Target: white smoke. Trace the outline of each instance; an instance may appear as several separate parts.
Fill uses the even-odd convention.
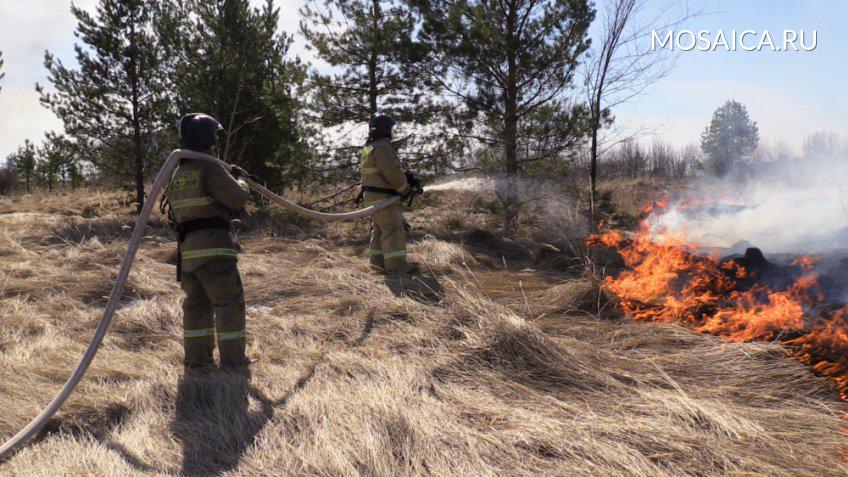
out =
[[[666,208],[650,217],[651,230],[659,236],[679,235],[704,247],[723,248],[727,254],[742,252],[748,246],[756,246],[768,253],[802,253],[848,251],[848,156],[835,159],[800,159],[769,163],[752,167],[745,178],[736,177],[722,181],[704,180],[689,189]]]
[[[563,238],[584,236],[587,232],[585,218],[582,211],[580,202],[573,196],[573,192],[563,185],[544,177],[527,177],[472,176],[456,178],[445,178],[424,188],[425,193],[448,191],[474,194],[480,200],[475,207],[494,206],[489,210],[502,212],[513,206],[520,214],[535,217],[534,222],[539,229],[549,231]]]

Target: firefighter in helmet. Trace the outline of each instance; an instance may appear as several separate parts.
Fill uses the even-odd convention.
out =
[[[370,206],[393,195],[399,195],[405,199],[421,191],[420,184],[413,174],[403,169],[395,149],[391,143],[393,127],[397,122],[388,114],[379,114],[372,117],[369,123],[369,135],[360,157],[361,175],[361,188],[365,206]],[[391,275],[402,275],[411,272],[406,259],[406,230],[400,201],[378,211],[372,215],[372,227],[370,243],[370,264],[373,270]]]
[[[199,368],[214,365],[213,351],[217,341],[222,367],[244,367],[252,362],[246,357],[245,306],[243,286],[237,266],[236,250],[230,230],[232,217],[243,209],[249,198],[248,184],[240,178],[247,173],[235,165],[229,171],[216,161],[204,159],[182,159],[174,172],[166,193],[170,218],[175,226],[179,240],[178,251],[177,277],[185,294],[183,309],[185,364],[187,368]],[[218,132],[224,130],[219,122],[210,116],[203,114],[189,114],[180,119],[181,148],[210,154]]]

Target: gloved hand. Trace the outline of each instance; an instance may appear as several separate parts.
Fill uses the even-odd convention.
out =
[[[407,206],[410,207],[415,196],[423,194],[424,191],[420,179],[411,171],[408,170],[404,172],[407,182],[410,187],[409,191],[405,197],[404,195],[404,199],[408,198],[408,202]]]
[[[409,183],[410,189],[408,196],[411,197],[417,195],[423,194],[423,187],[419,178],[411,171],[408,170],[404,172],[408,185]]]

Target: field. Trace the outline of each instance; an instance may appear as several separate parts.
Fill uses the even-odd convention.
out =
[[[182,366],[180,291],[174,280],[174,242],[158,214],[144,242],[113,327],[80,388],[34,442],[0,465],[0,474],[31,475],[233,474],[262,475],[669,475],[832,475],[848,473],[843,416],[848,410],[828,380],[818,378],[776,344],[730,343],[671,324],[634,323],[621,314],[598,284],[602,263],[590,263],[572,207],[558,203],[557,214],[527,213],[522,236],[501,238],[492,212],[470,194],[446,191],[423,201],[407,216],[412,228],[411,257],[423,267],[420,279],[406,283],[387,282],[367,270],[367,224],[312,225],[273,211],[256,212],[239,239],[244,251],[239,260],[247,294],[249,353],[259,359],[250,376],[222,371],[185,375]],[[61,386],[89,342],[132,230],[132,209],[115,193],[86,190],[73,193],[0,198],[0,440],[13,435],[33,417]]]

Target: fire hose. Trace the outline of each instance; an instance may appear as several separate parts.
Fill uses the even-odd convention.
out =
[[[61,389],[49,404],[19,432],[0,447],[0,463],[35,435],[58,410],[72,393],[88,369],[100,346],[111,323],[141,240],[154,205],[181,158],[214,160],[228,168],[229,165],[213,156],[193,151],[176,149],[171,153],[156,177],[136,223],[115,282],[105,309],[88,348],[71,375]],[[399,200],[401,196],[392,196],[368,207],[358,210],[345,213],[324,213],[302,207],[276,194],[249,178],[243,178],[250,188],[272,202],[300,215],[324,221],[344,221],[369,216],[375,212]]]

